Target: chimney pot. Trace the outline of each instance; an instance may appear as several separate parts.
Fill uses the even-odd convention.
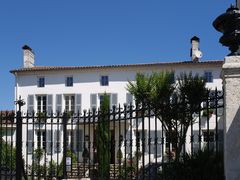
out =
[[[197,36],[195,36],[191,38],[191,45],[192,45],[190,54],[191,58],[192,61],[194,62],[198,62],[201,57],[202,57],[202,53],[199,48],[199,44],[200,40]]]
[[[23,64],[24,68],[29,68],[34,67],[35,60],[35,56],[33,51],[29,46],[25,45],[22,47],[23,51]]]

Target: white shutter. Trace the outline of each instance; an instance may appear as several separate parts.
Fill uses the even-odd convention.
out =
[[[79,113],[77,112],[81,113],[81,94],[76,94],[75,97],[75,113]]]
[[[34,110],[34,95],[28,95],[27,102],[27,109],[29,113],[32,113]]]
[[[57,94],[56,97],[56,112],[60,112],[58,113],[62,112],[62,95],[61,94]]]
[[[52,111],[53,103],[53,96],[51,95],[47,95],[47,112],[49,115]]]
[[[33,130],[28,130],[27,135],[27,152],[28,154],[32,154],[33,150]]]
[[[115,94],[111,94],[111,109],[113,106],[117,107],[118,103],[118,94],[114,93]]]
[[[97,94],[91,94],[90,97],[90,105],[92,110],[97,108]]]
[[[52,132],[51,134],[52,131],[51,130],[47,130],[47,134],[46,134],[47,136],[46,140],[47,138],[47,145],[46,143],[47,147],[47,154],[51,154],[52,146],[51,148],[52,140]]]

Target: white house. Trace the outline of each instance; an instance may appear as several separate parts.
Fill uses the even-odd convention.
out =
[[[222,91],[222,81],[220,77],[223,60],[210,60],[200,61],[201,53],[198,46],[199,42],[199,38],[195,37],[191,39],[192,47],[191,55],[192,59],[189,61],[163,62],[140,64],[123,64],[117,65],[95,66],[36,66],[32,49],[27,46],[23,46],[23,67],[10,71],[14,75],[16,80],[15,89],[15,97],[16,101],[20,97],[26,101],[26,105],[22,109],[23,112],[43,112],[70,111],[83,113],[84,109],[98,108],[105,92],[110,96],[110,101],[111,105],[122,105],[133,101],[133,97],[127,92],[126,87],[128,81],[134,81],[137,72],[149,74],[153,72],[168,71],[174,72],[175,77],[179,75],[183,72],[190,72],[204,76],[207,80],[207,87],[213,90],[217,89]],[[34,142],[34,149],[38,146],[46,150],[46,162],[52,158],[56,161],[62,159],[62,146],[57,144],[62,144],[62,126],[58,127],[55,119],[55,126],[48,125],[40,127],[32,124],[33,120],[29,117],[29,124],[23,124],[23,138],[29,142],[23,141],[24,145],[28,145],[28,148],[24,148],[23,154],[31,165],[32,159],[32,143]],[[75,132],[69,131],[68,140],[79,156],[80,161],[83,148],[83,126],[76,128]],[[114,134],[113,140],[118,140],[119,136],[125,133],[131,134],[129,124],[126,131],[123,126],[125,125],[121,124],[121,130]],[[93,141],[94,135],[93,125],[85,130],[85,138],[89,141]],[[145,126],[146,130],[157,128],[160,133],[161,125],[159,121],[156,126],[146,121]],[[136,138],[136,125],[132,128],[133,134],[133,142]],[[160,153],[156,158],[153,153],[150,158],[153,162],[157,158],[161,157]],[[80,147],[77,147],[76,137],[79,137]],[[210,124],[210,129],[215,129],[215,123]],[[203,135],[206,128],[206,124],[202,125]],[[93,150],[90,149],[91,157],[95,156]],[[112,154],[116,158],[116,147]],[[196,124],[193,130],[199,130]],[[148,156],[145,163],[148,163]],[[140,122],[139,129],[142,127]],[[53,146],[50,145],[53,140]],[[215,118],[213,114],[212,118]]]

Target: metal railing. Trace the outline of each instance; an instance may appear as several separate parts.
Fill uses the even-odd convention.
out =
[[[98,179],[100,171],[99,165],[103,155],[107,159],[108,165],[106,166],[108,172],[107,179],[175,179],[168,176],[169,171],[172,167],[176,168],[172,163],[179,164],[184,163],[188,157],[188,162],[193,158],[198,157],[205,153],[210,156],[222,154],[223,148],[223,121],[222,117],[223,107],[223,94],[217,90],[209,93],[205,100],[199,107],[199,111],[192,114],[193,120],[188,129],[179,158],[176,157],[176,144],[180,143],[175,139],[176,134],[167,134],[161,122],[153,109],[148,107],[127,105],[116,107],[108,111],[106,123],[107,130],[104,131],[106,139],[102,139],[101,129],[100,123],[102,122],[100,110],[86,111],[74,114],[69,112],[59,113],[24,113],[20,111],[16,113],[4,112],[0,112],[0,126],[1,134],[0,149],[1,179],[22,179],[23,176],[27,179],[52,179],[81,178],[88,177],[92,179]],[[194,179],[201,178],[193,175],[186,175],[184,179]],[[101,146],[106,147],[106,152],[99,154]],[[215,178],[220,178],[217,174]]]

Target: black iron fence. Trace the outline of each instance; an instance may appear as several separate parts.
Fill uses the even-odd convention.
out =
[[[104,119],[100,110],[84,111],[82,114],[69,112],[59,113],[23,113],[19,111],[15,114],[12,112],[0,112],[0,130],[1,134],[0,147],[1,179],[36,179],[51,179],[84,178],[99,179],[101,173],[105,174],[106,179],[219,179],[224,179],[222,154],[223,148],[223,97],[222,92],[216,91],[209,92],[204,102],[201,103],[197,112],[191,112],[190,116],[187,110],[183,113],[192,118],[188,126],[181,126],[181,121],[172,120],[173,124],[167,132],[161,122],[160,116],[156,114],[154,110],[148,107],[127,105],[114,107],[105,114]],[[183,142],[179,137],[186,127],[188,127]]]

